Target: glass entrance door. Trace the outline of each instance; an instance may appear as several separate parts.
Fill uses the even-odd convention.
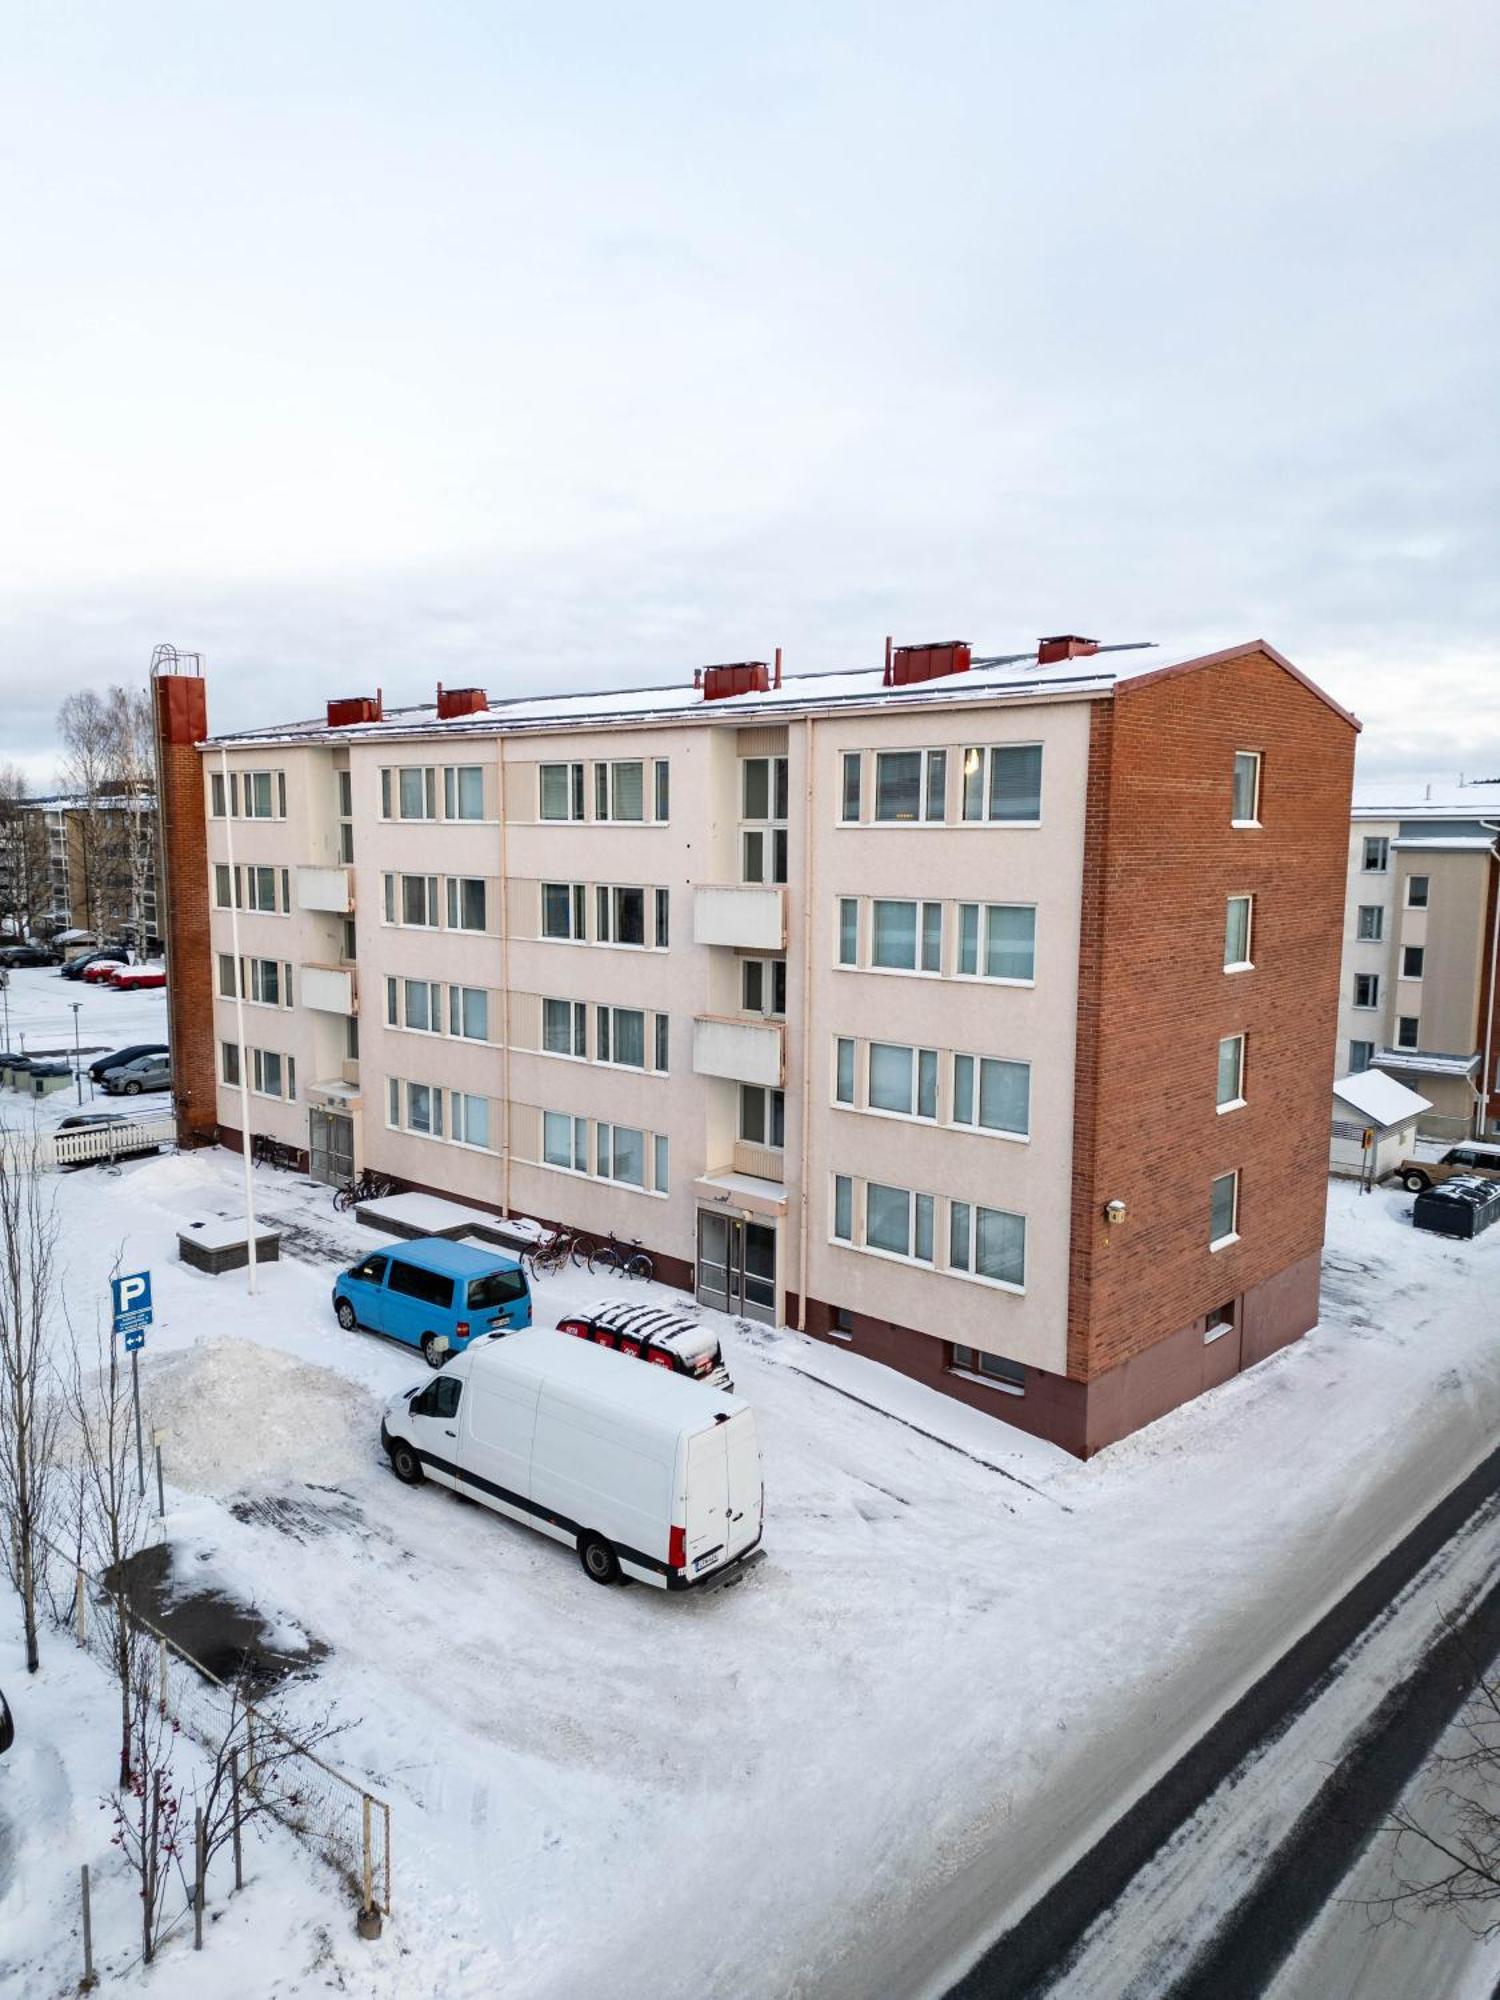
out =
[[[702,1303],[722,1311],[774,1325],[776,1308],[776,1230],[773,1226],[700,1209],[699,1220],[697,1296]]]
[[[326,1184],[341,1185],[354,1177],[353,1119],[348,1115],[312,1108],[309,1114],[309,1162],[311,1177]]]

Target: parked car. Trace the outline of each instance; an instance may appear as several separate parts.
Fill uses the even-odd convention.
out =
[[[526,1272],[516,1258],[432,1236],[371,1253],[337,1278],[332,1293],[335,1316],[346,1330],[364,1327],[419,1348],[431,1367],[440,1368],[451,1353],[463,1353],[471,1341],[489,1333],[531,1326],[531,1294]]]
[[[1473,1238],[1500,1220],[1500,1180],[1471,1176],[1453,1178],[1419,1193],[1413,1207],[1413,1224],[1419,1228],[1459,1238]]]
[[[109,948],[87,952],[63,964],[59,969],[59,977],[71,980],[77,980],[83,977],[90,967],[100,964],[122,965],[128,963],[128,953],[121,949]]]
[[[1500,1142],[1466,1141],[1448,1148],[1438,1160],[1406,1159],[1398,1170],[1398,1178],[1406,1189],[1414,1193],[1439,1185],[1457,1175],[1478,1175],[1482,1177],[1500,1179]]]
[[[145,1092],[169,1090],[172,1079],[170,1058],[166,1053],[138,1056],[126,1064],[105,1069],[101,1080],[104,1088],[110,1094],[136,1095]]]
[[[557,1330],[701,1381],[729,1394],[734,1390],[716,1335],[707,1327],[688,1316],[658,1306],[615,1299],[566,1315],[557,1322]]]
[[[113,1068],[121,1068],[144,1056],[153,1055],[167,1056],[168,1052],[167,1044],[132,1044],[98,1058],[88,1066],[87,1073],[95,1083],[101,1082],[106,1072]]]
[[[11,968],[52,966],[59,962],[61,953],[51,946],[28,942],[0,947],[0,964]]]
[[[9,1706],[2,1692],[0,1692],[0,1754],[3,1754],[11,1748],[14,1741],[14,1722]]]
[[[61,1120],[57,1128],[59,1139],[70,1132],[93,1132],[115,1128],[121,1133],[134,1135],[110,1147],[105,1157],[112,1159],[124,1159],[159,1152],[161,1141],[141,1137],[136,1130],[136,1120],[127,1113],[74,1113]],[[58,1156],[63,1169],[71,1171],[98,1163],[98,1157],[91,1148],[89,1158],[74,1160],[67,1158],[68,1148],[64,1145],[59,1148]]]
[[[161,965],[139,964],[135,965],[120,965],[113,968],[106,981],[113,989],[129,991],[165,987],[168,979],[165,970]]]
[[[80,976],[83,983],[94,985],[109,982],[125,960],[106,957],[95,957],[83,970]]]
[[[762,1537],[763,1485],[754,1411],[742,1400],[639,1366],[594,1345],[539,1331],[477,1342],[431,1382],[390,1399],[380,1436],[398,1478],[411,1485],[428,1476],[575,1549],[589,1578],[608,1585],[625,1576],[672,1591],[719,1580],[752,1557]]]

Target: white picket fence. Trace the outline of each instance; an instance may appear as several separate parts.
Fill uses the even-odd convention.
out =
[[[38,1164],[58,1167],[105,1161],[144,1149],[154,1149],[176,1143],[175,1118],[167,1113],[133,1118],[119,1124],[103,1124],[38,1135]]]

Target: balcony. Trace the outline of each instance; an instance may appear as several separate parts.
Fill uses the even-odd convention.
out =
[[[699,885],[694,891],[694,941],[699,944],[775,953],[783,951],[786,943],[785,890],[780,887],[712,885]]]
[[[693,1047],[693,1067],[696,1074],[745,1083],[781,1087],[784,1075],[784,1028],[779,1024],[701,1015],[694,1020]]]
[[[296,869],[297,883],[297,902],[299,909],[343,915],[351,913],[354,907],[352,875],[348,868],[300,866]]]
[[[345,1016],[357,1012],[354,968],[304,963],[300,968],[298,998],[303,1007]]]

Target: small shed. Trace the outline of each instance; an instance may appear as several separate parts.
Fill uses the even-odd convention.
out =
[[[1333,1174],[1362,1175],[1366,1164],[1364,1133],[1373,1132],[1371,1171],[1376,1181],[1395,1171],[1414,1148],[1418,1119],[1432,1107],[1430,1101],[1380,1070],[1371,1068],[1334,1081],[1330,1165]]]

